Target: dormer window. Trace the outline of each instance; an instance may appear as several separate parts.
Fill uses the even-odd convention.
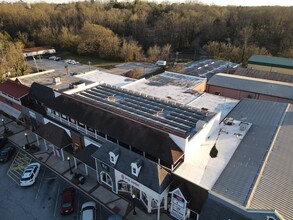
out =
[[[131,169],[132,175],[136,176],[137,178],[139,174],[142,166],[143,165],[143,161],[141,159],[137,159],[135,162],[131,163]]]
[[[110,162],[115,165],[116,165],[119,155],[119,148],[117,148],[113,149],[113,150],[109,152]]]

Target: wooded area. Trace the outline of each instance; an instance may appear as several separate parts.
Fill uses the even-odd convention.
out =
[[[118,3],[114,1],[109,3],[103,3],[93,1],[62,4],[37,3],[33,4],[20,3],[0,3],[0,31],[9,35],[14,42],[19,41],[23,43],[25,47],[42,46],[52,46],[57,49],[66,50],[76,53],[97,56],[104,58],[117,59],[126,61],[168,59],[171,52],[182,52],[192,54],[194,58],[198,58],[205,53],[212,57],[224,59],[246,64],[248,57],[253,54],[269,54],[284,57],[293,57],[293,7],[228,7],[210,6],[199,4],[159,4],[136,1],[132,3]]]

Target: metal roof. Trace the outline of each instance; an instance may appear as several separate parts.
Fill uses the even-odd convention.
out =
[[[233,68],[239,65],[240,64],[230,62],[230,61],[219,60],[211,59],[205,59],[207,60],[202,60],[196,61],[190,64],[187,64],[185,68],[185,74],[198,76],[210,79],[214,74],[221,72],[226,72],[229,67],[231,68],[232,67]]]
[[[281,219],[279,213],[278,213],[273,210],[255,210],[247,209],[244,207],[229,202],[220,197],[219,197],[213,193],[210,193],[206,202],[204,205],[199,217],[199,220],[230,220],[228,219],[235,220],[267,220],[269,216],[270,217],[274,218],[273,219],[277,220]]]
[[[293,219],[293,185],[292,187],[293,179],[293,164],[292,160],[293,156],[293,149],[292,145],[293,141],[293,107],[291,104],[286,113],[283,121],[266,164],[262,175],[259,183],[257,186],[250,205],[250,208],[261,209],[275,209],[286,219]]]
[[[252,123],[252,126],[243,139],[236,150],[231,159],[211,190],[221,195],[242,205],[246,204],[256,180],[268,150],[272,142],[283,115],[288,104],[268,101],[251,99],[243,99],[232,111],[228,116],[238,120]]]
[[[247,91],[276,97],[286,98],[289,99],[293,99],[293,85],[292,83],[288,83],[270,80],[260,79],[242,76],[220,73],[215,75],[209,80],[207,84],[209,85],[213,85],[228,88],[235,89],[243,91]]]
[[[248,61],[248,64],[256,64],[261,65],[278,67],[285,68],[293,69],[293,59],[287,58],[278,57],[268,56],[254,55],[250,57]]]
[[[207,120],[207,114],[197,109],[172,102],[168,102],[149,96],[144,96],[139,93],[103,84],[87,89],[75,94],[77,98],[87,101],[96,105],[105,106],[109,108],[117,110],[130,115],[131,117],[138,118],[151,124],[161,127],[166,130],[185,136],[196,133],[196,123],[200,120]]]
[[[249,77],[265,79],[278,81],[285,82],[293,83],[293,75],[281,73],[265,71],[263,71],[255,69],[239,67],[237,68],[236,68],[234,73],[232,74],[245,76]]]

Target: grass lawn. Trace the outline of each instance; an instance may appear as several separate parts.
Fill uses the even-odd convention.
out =
[[[89,61],[92,66],[99,67],[107,69],[111,69],[115,67],[115,65],[122,63],[118,61],[103,59],[93,56],[85,56],[74,54],[70,52],[67,51],[57,52],[56,56],[60,56],[62,60],[69,59],[73,59],[81,63],[82,64],[89,65]]]

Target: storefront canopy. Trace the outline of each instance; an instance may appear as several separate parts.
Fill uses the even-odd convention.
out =
[[[71,138],[70,137],[66,132],[66,131],[59,127],[51,123],[47,123],[47,124],[35,131],[35,133],[39,136],[43,138],[55,146],[59,148],[62,148],[67,146],[71,144],[72,142]]]

